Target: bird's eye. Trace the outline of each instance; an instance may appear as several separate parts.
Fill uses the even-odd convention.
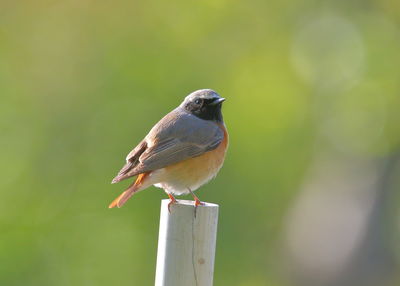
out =
[[[200,105],[202,101],[201,99],[196,99],[195,102],[197,105]]]

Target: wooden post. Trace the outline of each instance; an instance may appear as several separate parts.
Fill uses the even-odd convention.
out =
[[[214,261],[215,255],[218,214],[218,205],[209,203],[199,206],[195,209],[193,201],[180,200],[175,204],[171,205],[171,211],[169,214],[168,207],[169,200],[162,200],[161,207],[158,248],[156,276],[155,286],[212,286],[213,282]]]

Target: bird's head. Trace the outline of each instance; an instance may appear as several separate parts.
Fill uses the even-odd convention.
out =
[[[221,97],[214,91],[210,89],[203,89],[195,91],[187,96],[184,100],[180,106],[188,112],[202,119],[207,120],[211,120],[217,122],[222,122],[223,120],[221,111],[222,103],[225,99]]]

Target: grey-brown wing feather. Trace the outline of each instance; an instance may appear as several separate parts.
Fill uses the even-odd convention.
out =
[[[141,172],[146,171],[158,169],[171,165],[184,160],[198,156],[208,151],[215,149],[223,139],[218,136],[214,136],[218,138],[211,139],[209,143],[197,143],[192,141],[188,141],[177,139],[165,143],[161,142],[154,147],[155,148],[150,148],[143,153],[139,160],[141,163],[140,168]],[[223,132],[221,135],[223,136]]]
[[[190,158],[198,156],[206,152],[214,149],[220,144],[223,139],[224,134],[222,129],[213,122],[200,119],[179,109],[178,107],[157,123],[143,141],[147,143],[147,147],[136,160],[134,165],[132,165],[118,181],[142,173],[162,168]],[[127,156],[127,162],[131,157]],[[133,154],[137,156],[137,152]]]
[[[147,144],[145,140],[144,140],[138,144],[127,156],[126,159],[126,163],[118,173],[116,177],[112,180],[112,183],[116,183],[127,178],[132,177],[128,174],[139,162],[139,158],[147,148]]]

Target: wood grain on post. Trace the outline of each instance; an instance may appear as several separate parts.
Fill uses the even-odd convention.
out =
[[[193,201],[179,200],[178,203],[171,205],[171,211],[169,214],[168,207],[169,200],[162,200],[161,207],[159,235],[157,259],[156,279],[155,286],[212,286],[213,282],[214,263],[218,216],[218,205],[209,203],[195,208]]]

